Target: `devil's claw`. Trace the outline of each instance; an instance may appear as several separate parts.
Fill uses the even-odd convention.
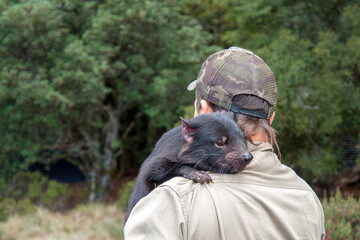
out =
[[[212,182],[210,175],[203,171],[194,171],[190,173],[189,174],[187,177],[188,179],[192,180],[196,183],[204,184],[205,182],[208,183]]]

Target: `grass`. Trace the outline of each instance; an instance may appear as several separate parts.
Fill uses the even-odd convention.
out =
[[[71,211],[63,213],[53,213],[43,208],[39,207],[36,212],[30,215],[20,216],[13,216],[6,222],[0,222],[0,240],[19,240],[17,239],[38,240],[94,240],[103,239],[101,240],[123,239],[123,220],[124,214],[114,205],[89,204],[91,205],[82,205]]]

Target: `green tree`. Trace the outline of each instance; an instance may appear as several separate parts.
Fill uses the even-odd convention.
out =
[[[8,162],[11,154],[20,153],[25,159],[24,166],[38,157],[48,158],[65,157],[79,166],[87,178],[91,191],[90,200],[99,200],[103,199],[117,160],[122,159],[121,166],[127,166],[135,159],[123,159],[124,152],[134,147],[134,138],[151,138],[155,127],[171,127],[181,113],[182,105],[191,104],[191,96],[183,94],[186,86],[195,76],[201,62],[213,49],[207,47],[210,38],[195,19],[182,14],[176,1],[79,1],[33,1],[1,1],[0,8],[0,81],[0,130],[2,134],[0,138],[0,163]],[[141,127],[145,132],[138,136],[132,136],[136,128]]]
[[[183,0],[184,12],[199,19],[205,29],[213,33],[213,42],[226,48],[233,45],[250,49],[264,59],[272,69],[277,79],[279,91],[278,107],[274,124],[279,133],[280,145],[285,162],[293,167],[312,184],[335,175],[344,164],[344,149],[342,145],[343,137],[350,136],[359,142],[360,124],[360,67],[359,56],[360,50],[359,19],[358,14],[360,5],[360,1],[356,0],[336,1],[304,1],[274,0],[234,1],[236,0],[191,1]]]
[[[355,13],[360,10],[358,4],[349,4],[341,9],[342,14],[338,18],[336,23],[332,22],[324,30],[319,30],[315,36],[304,37],[291,30],[280,31],[278,39],[266,47],[259,50],[269,63],[276,75],[279,83],[279,108],[275,125],[281,134],[281,145],[287,162],[297,168],[309,182],[325,181],[329,176],[334,176],[345,163],[342,143],[345,136],[351,136],[357,139],[360,131],[360,121],[358,117],[360,113],[360,96],[359,75],[360,71],[359,52],[360,46],[359,21]],[[336,31],[332,29],[338,29],[341,24],[341,31]]]

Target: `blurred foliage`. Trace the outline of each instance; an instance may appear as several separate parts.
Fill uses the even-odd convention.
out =
[[[185,90],[188,83],[195,79],[202,63],[210,53],[234,45],[250,49],[265,60],[274,72],[278,82],[278,105],[274,125],[279,133],[280,145],[285,163],[291,166],[311,184],[329,181],[344,166],[347,155],[343,138],[352,137],[354,146],[359,143],[360,131],[360,35],[360,0],[326,1],[255,0],[251,1],[219,0],[134,0],[74,1],[58,0],[0,0],[0,157],[0,177],[9,180],[19,171],[26,170],[30,163],[41,160],[48,161],[61,157],[77,165],[83,172],[87,179],[92,199],[102,200],[114,173],[123,175],[137,169],[163,132],[177,124],[180,116],[192,117],[194,95]]]
[[[134,189],[136,181],[136,179],[130,181],[128,181],[124,183],[123,184],[119,191],[119,198],[117,202],[118,207],[124,212],[127,212],[128,206],[128,202],[131,194]]]
[[[263,58],[274,72],[278,85],[278,104],[274,125],[279,133],[279,143],[283,157],[285,163],[291,166],[311,184],[329,181],[330,177],[335,176],[348,160],[354,161],[354,159],[346,159],[347,153],[345,147],[355,148],[359,141],[360,125],[360,60],[360,20],[358,16],[360,9],[360,0],[335,1],[307,1],[270,0],[238,1],[232,0],[220,1],[216,0],[194,1],[183,0],[184,12],[199,19],[205,29],[213,33],[213,42],[226,48],[235,45],[252,50],[256,54]],[[355,139],[351,146],[345,146],[345,137]]]
[[[204,27],[207,30],[213,34],[213,42],[219,45],[226,47],[236,45],[254,50],[266,46],[279,38],[278,34],[279,30],[288,29],[301,38],[309,38],[315,42],[318,34],[327,29],[333,31],[344,33],[344,23],[342,19],[342,14],[345,8],[349,6],[358,6],[359,0],[347,0],[341,1],[333,0],[327,1],[323,0],[317,1],[308,0],[302,1],[280,0],[255,0],[251,1],[243,0],[182,0],[183,9],[186,14],[196,17]],[[353,20],[358,19],[355,13],[357,8],[354,8],[352,16]]]
[[[12,199],[4,199],[0,201],[0,221],[6,221],[12,214],[12,212],[14,208],[15,205],[16,207],[16,202]]]
[[[175,1],[117,1],[113,0],[101,1],[84,1],[25,0],[21,1],[1,1],[0,6],[0,106],[0,166],[10,167],[13,173],[28,166],[32,162],[42,159],[51,160],[61,156],[79,166],[88,180],[92,199],[103,199],[116,164],[122,174],[132,167],[137,167],[163,130],[171,127],[181,114],[181,106],[192,103],[191,94],[183,94],[188,82],[194,79],[203,59],[216,49],[209,46],[210,36],[194,18],[182,14],[180,5]]]
[[[334,197],[332,197],[328,200],[324,200],[322,204],[324,209],[325,217],[326,240],[334,240],[349,239],[347,240],[356,239],[360,239],[360,200],[357,200],[351,197],[349,197],[346,199],[343,198],[341,192],[338,191]]]
[[[68,186],[64,184],[60,184],[53,180],[49,180],[39,172],[19,172],[10,179],[8,183],[0,180],[0,214],[2,217],[0,220],[6,220],[10,215],[19,214],[26,214],[35,211],[35,206],[40,205],[52,210],[60,210],[64,208],[68,195]]]
[[[68,195],[68,191],[67,186],[68,185],[60,184],[55,181],[49,180],[47,188],[43,195],[41,200],[43,205],[52,210],[58,210],[64,207],[65,207],[66,200]]]
[[[360,132],[360,77],[360,45],[359,24],[353,17],[354,9],[360,10],[360,5],[353,4],[344,7],[337,24],[342,25],[347,22],[348,32],[342,26],[344,34],[331,30],[335,23],[319,32],[314,40],[295,34],[288,30],[279,31],[279,38],[267,47],[260,50],[261,55],[266,58],[278,79],[279,85],[279,95],[276,127],[280,133],[281,145],[286,161],[298,169],[307,180],[313,183],[333,175],[345,164],[344,143],[344,138],[350,136],[357,139]]]

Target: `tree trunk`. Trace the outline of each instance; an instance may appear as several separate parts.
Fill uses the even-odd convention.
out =
[[[100,201],[100,202],[104,200],[107,191],[109,187],[112,168],[115,164],[115,160],[120,156],[122,147],[115,145],[120,125],[119,120],[119,115],[117,111],[113,110],[109,107],[108,110],[108,120],[100,133],[91,136],[83,129],[79,128],[79,130],[86,142],[87,149],[84,157],[82,158],[89,160],[83,162],[82,169],[88,173],[86,174],[90,190],[89,198],[89,202]],[[100,135],[105,134],[105,137]],[[102,138],[106,141],[101,141]]]
[[[95,203],[96,197],[96,171],[97,170],[94,169],[90,170],[90,175],[89,173],[90,179],[89,178],[90,184],[89,182],[90,187],[89,202],[93,203],[94,201]]]
[[[100,180],[99,187],[98,185],[98,190],[96,199],[99,201],[103,201],[105,197],[106,192],[108,188],[110,180],[111,168],[111,167],[113,160],[114,160],[112,151],[110,149],[106,148],[105,151],[105,157],[104,161],[102,165],[103,169],[101,176],[99,176]]]
[[[114,152],[113,146],[112,146],[116,139],[118,134],[119,126],[119,118],[114,110],[108,110],[109,119],[105,126],[106,135],[104,149],[104,154],[103,161],[99,163],[101,164],[100,171],[98,174],[98,187],[96,195],[96,201],[103,201],[105,197],[107,191],[109,187],[112,167],[115,165],[115,161],[118,154]],[[119,149],[114,149],[117,150]]]

